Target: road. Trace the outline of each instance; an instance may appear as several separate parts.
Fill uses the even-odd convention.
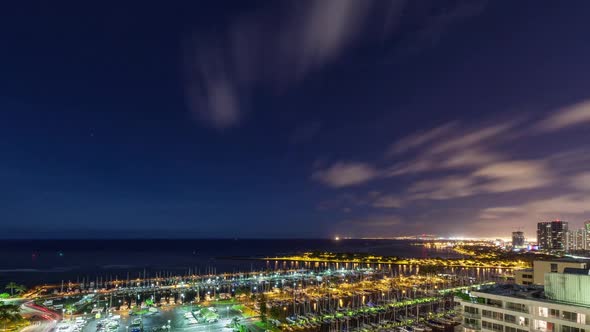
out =
[[[56,325],[60,321],[62,317],[58,314],[52,311],[37,305],[32,301],[21,304],[21,315],[28,318],[33,320],[30,326],[25,328],[20,332],[49,332],[55,329]]]

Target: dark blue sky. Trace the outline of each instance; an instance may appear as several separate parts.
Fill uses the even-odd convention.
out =
[[[238,1],[120,2],[106,3],[21,1],[4,5],[0,15],[0,215],[3,237],[272,237],[387,236],[426,233],[471,236],[506,236],[516,227],[523,227],[530,237],[537,220],[564,218],[576,227],[590,217],[590,83],[589,2],[572,0],[566,4],[544,1],[385,1],[327,0],[323,1]]]

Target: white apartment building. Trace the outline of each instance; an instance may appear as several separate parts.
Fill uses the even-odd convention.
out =
[[[461,299],[457,297],[456,299],[460,304],[463,314],[463,332],[590,332],[590,303],[583,305],[560,302],[545,298],[543,289],[538,287],[532,288],[514,285],[504,285],[485,290],[473,291],[470,297]],[[590,288],[583,287],[581,291],[590,293]]]

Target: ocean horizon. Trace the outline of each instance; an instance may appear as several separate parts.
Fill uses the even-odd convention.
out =
[[[411,244],[417,241],[404,240],[348,239],[339,240],[329,239],[108,239],[73,239],[51,240],[29,239],[31,240],[0,240],[0,284],[14,281],[30,285],[37,284],[50,283],[109,275],[123,278],[129,274],[163,271],[185,275],[189,270],[196,274],[211,271],[218,273],[257,270],[270,268],[265,260],[247,259],[255,258],[290,255],[313,251],[322,251],[356,253],[368,253],[387,256],[412,257],[455,257],[456,253],[449,250],[434,250]]]

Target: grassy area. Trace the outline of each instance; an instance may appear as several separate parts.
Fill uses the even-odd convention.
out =
[[[230,308],[233,310],[238,311],[243,311],[245,307],[243,304],[236,304],[238,305],[234,305]]]
[[[278,328],[267,322],[258,321],[254,323],[254,325],[266,331],[280,332],[281,330]]]
[[[477,303],[482,303],[484,302],[483,298],[472,297],[468,294],[461,292],[457,292],[453,295],[464,301],[467,301]]]
[[[211,301],[210,303],[216,305],[232,305],[238,302],[237,301],[237,300],[233,298],[231,299],[219,300],[215,301]]]
[[[241,312],[243,317],[251,317],[256,316],[259,314],[257,312],[250,308],[242,304],[236,304],[231,307],[232,310]]]
[[[244,307],[244,310],[242,312],[242,316],[246,317],[250,317],[257,316],[258,314],[257,312],[252,309],[248,307]]]
[[[201,316],[206,319],[219,319],[219,314],[218,314],[215,312],[208,310],[210,309],[204,308],[200,310]]]
[[[29,321],[22,319],[24,320],[14,323],[12,323],[4,325],[5,324],[0,325],[0,329],[4,332],[19,331],[26,327],[30,325]]]
[[[462,292],[457,292],[453,294],[455,295],[454,296],[459,298],[465,301],[471,301],[471,297],[467,294]]]
[[[138,309],[134,310],[133,309],[133,314],[136,315],[145,315],[149,313],[149,310],[147,309],[141,309],[137,310]]]

